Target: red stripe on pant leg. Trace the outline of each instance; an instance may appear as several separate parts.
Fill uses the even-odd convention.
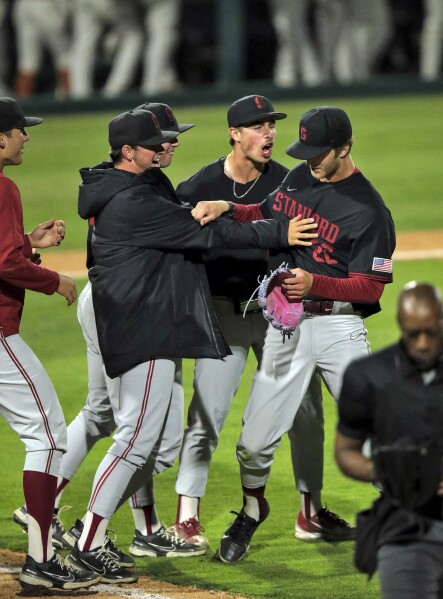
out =
[[[121,457],[116,459],[104,472],[97,483],[90,500],[88,509],[93,512],[92,507],[96,500],[98,494],[120,459],[125,459],[130,451],[133,447],[134,442],[137,437],[140,430],[147,407],[150,389],[151,387],[155,363],[155,361],[150,361],[143,399],[139,417],[136,425],[135,432],[125,451]]]
[[[144,395],[139,415],[135,429],[134,434],[125,451],[122,456],[123,459],[125,459],[130,451],[132,450],[134,443],[137,438],[141,428],[146,412],[148,404],[150,391],[155,367],[155,359],[149,362],[149,367],[145,387]]]
[[[5,338],[2,338],[1,341],[6,351],[17,368],[22,375],[28,385],[35,400],[37,406],[40,412],[49,441],[52,449],[56,449],[56,444],[54,440],[52,435],[47,417],[37,391],[32,381],[29,377],[25,369],[15,355],[12,349],[8,344]]]
[[[101,476],[96,485],[91,496],[90,502],[88,507],[89,511],[93,511],[92,508],[94,502],[95,502],[97,495],[103,486],[109,476],[115,468],[119,462],[121,458],[116,457],[114,461],[108,466]]]

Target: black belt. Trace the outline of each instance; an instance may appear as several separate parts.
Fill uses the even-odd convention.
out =
[[[334,304],[334,300],[302,300],[302,302],[305,312],[315,314],[331,314],[333,309]]]

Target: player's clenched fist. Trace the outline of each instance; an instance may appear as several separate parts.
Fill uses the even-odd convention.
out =
[[[286,278],[282,283],[282,288],[283,292],[289,300],[296,300],[308,295],[313,283],[313,275],[310,273],[299,268],[294,269],[290,269],[294,276],[293,278]]]
[[[60,245],[65,236],[65,222],[61,220],[52,219],[38,225],[32,232],[28,234],[32,248],[48,248],[48,247]]]
[[[310,239],[318,237],[318,234],[313,231],[318,227],[313,218],[302,219],[301,215],[299,215],[290,221],[288,229],[288,241],[289,245],[295,245],[312,246]]]
[[[60,282],[58,287],[57,292],[65,297],[69,306],[74,303],[77,297],[77,291],[75,281],[71,278],[67,276],[59,274]]]
[[[191,212],[192,215],[196,221],[203,225],[216,219],[229,210],[229,202],[222,200],[216,201],[204,201],[198,202]]]

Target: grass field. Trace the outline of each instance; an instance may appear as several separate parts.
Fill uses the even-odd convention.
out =
[[[300,506],[292,478],[287,439],[278,451],[267,490],[272,511],[266,523],[257,531],[247,558],[235,566],[227,566],[213,560],[213,551],[232,517],[228,510],[240,508],[241,494],[234,450],[254,368],[251,359],[215,453],[206,495],[202,502],[202,521],[211,544],[211,551],[204,558],[185,560],[139,560],[139,571],[171,582],[223,590],[256,598],[351,599],[379,597],[377,577],[369,582],[354,570],[352,563],[353,544],[306,544],[293,539],[294,518]],[[443,219],[440,205],[441,155],[435,148],[443,133],[443,105],[441,96],[339,101],[351,117],[355,130],[353,155],[355,163],[375,184],[392,210],[398,231],[443,227]],[[22,192],[27,229],[52,216],[65,218],[69,229],[64,248],[83,249],[86,226],[76,214],[78,168],[100,162],[107,155],[106,132],[110,114],[48,118],[44,125],[31,129],[22,167],[5,171],[18,183]],[[75,315],[75,306],[67,308],[62,298],[28,293],[21,333],[43,362],[55,385],[69,423],[83,405],[86,394],[86,363],[84,343]],[[224,108],[199,108],[176,111],[181,122],[195,122],[198,126],[181,136],[181,144],[169,173],[175,184],[210,160],[225,154],[228,150]],[[24,449],[16,436],[1,419],[0,434],[4,440],[4,457],[0,464],[0,547],[21,551],[26,550],[26,538],[11,520],[12,511],[23,502],[21,483]],[[376,496],[372,487],[345,479],[338,471],[332,459],[332,445],[336,416],[333,400],[325,392],[326,446],[325,488],[324,496],[330,508],[350,520]],[[367,321],[372,348],[376,349],[396,339],[395,302],[400,286],[410,279],[428,280],[443,288],[443,270],[441,260],[396,263],[394,269],[395,283],[386,288],[382,301],[383,311]],[[66,526],[85,511],[95,467],[111,441],[103,440],[91,452],[72,484],[67,487],[62,503],[74,506],[63,516]],[[287,112],[290,118],[279,125],[279,136],[273,157],[289,166],[295,162],[284,154],[284,149],[295,138],[299,114],[312,104],[277,104],[276,108]],[[175,518],[176,502],[174,483],[176,467],[159,476],[156,482],[156,495],[160,516],[169,526]],[[128,507],[123,507],[112,520],[121,548],[128,547],[133,535],[133,523]],[[184,373],[186,399],[191,399],[193,362],[185,361]],[[86,281],[78,281],[79,291]]]

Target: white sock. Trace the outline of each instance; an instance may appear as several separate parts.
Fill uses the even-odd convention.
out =
[[[199,502],[201,498],[195,497],[190,497],[181,495],[179,501],[179,509],[178,522],[183,522],[192,518],[198,520]]]
[[[312,492],[300,492],[301,503],[301,507],[303,515],[308,519],[317,514],[322,507],[321,500],[321,491],[316,491]]]
[[[260,516],[260,512],[259,503],[257,498],[249,495],[244,495],[245,504],[244,506],[244,510],[246,514],[257,521],[259,520]]]
[[[142,535],[146,536],[154,533],[158,531],[162,526],[158,516],[155,503],[151,506],[146,506],[143,508],[131,508],[136,530],[138,530]],[[150,514],[145,512],[151,507]]]
[[[28,554],[38,563],[43,563],[44,550],[42,544],[41,530],[37,520],[28,514]],[[48,538],[46,541],[46,561],[49,561],[52,557],[54,553],[52,545],[52,527],[49,528]]]
[[[103,518],[100,522],[97,528],[89,548],[88,551],[91,551],[99,547],[103,546],[107,528],[108,527],[109,519]],[[84,522],[84,526],[83,531],[80,538],[78,542],[78,547],[80,551],[83,551],[86,540],[88,536],[93,519],[94,514],[88,510],[83,520]]]

